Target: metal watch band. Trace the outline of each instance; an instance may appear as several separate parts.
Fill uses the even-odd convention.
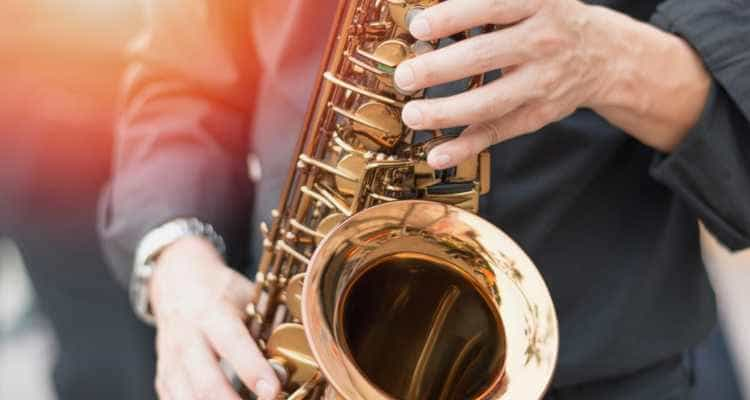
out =
[[[154,262],[163,249],[183,238],[191,236],[197,236],[209,240],[224,257],[226,249],[224,240],[214,229],[211,225],[202,222],[195,218],[180,218],[168,222],[148,232],[141,240],[136,249],[129,290],[131,304],[136,315],[143,321],[151,325],[155,323],[154,316],[150,306],[149,285],[153,272]]]

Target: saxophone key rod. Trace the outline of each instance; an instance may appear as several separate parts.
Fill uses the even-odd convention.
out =
[[[395,107],[402,108],[405,104],[402,102],[392,98],[374,93],[366,89],[350,83],[337,77],[332,72],[325,72],[323,76],[328,81],[334,84],[375,100]]]

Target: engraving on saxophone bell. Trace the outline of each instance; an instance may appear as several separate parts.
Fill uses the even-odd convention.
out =
[[[270,223],[261,225],[263,246],[250,305],[246,306],[249,330],[282,382],[282,400],[412,400],[433,399],[532,400],[542,398],[554,370],[559,342],[556,315],[547,288],[533,263],[507,235],[477,215],[480,195],[490,191],[490,157],[486,151],[448,170],[434,170],[425,159],[431,148],[452,138],[439,132],[415,132],[402,123],[399,113],[407,102],[424,96],[424,91],[404,92],[394,86],[393,73],[401,62],[434,49],[434,43],[417,41],[409,35],[408,24],[417,14],[440,0],[341,0],[317,85],[290,166],[288,177]],[[483,84],[483,76],[472,77],[469,88]]]

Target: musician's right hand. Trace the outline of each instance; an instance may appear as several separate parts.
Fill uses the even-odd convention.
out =
[[[150,286],[151,305],[155,315],[157,327],[156,345],[158,357],[157,366],[156,389],[161,399],[173,400],[216,399],[240,400],[219,365],[219,359],[226,360],[247,387],[254,391],[260,400],[272,400],[279,391],[279,383],[273,370],[267,362],[246,328],[244,308],[249,302],[254,286],[249,280],[224,264],[220,255],[210,243],[198,237],[183,238],[166,248],[158,258]]]

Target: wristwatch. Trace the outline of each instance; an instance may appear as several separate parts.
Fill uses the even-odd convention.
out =
[[[149,285],[154,269],[154,263],[163,249],[183,238],[191,236],[198,236],[206,239],[214,245],[221,255],[225,256],[226,251],[225,242],[210,224],[204,223],[195,218],[180,218],[168,222],[148,232],[141,240],[136,249],[129,290],[131,303],[135,313],[141,320],[150,325],[156,324],[150,304]]]

